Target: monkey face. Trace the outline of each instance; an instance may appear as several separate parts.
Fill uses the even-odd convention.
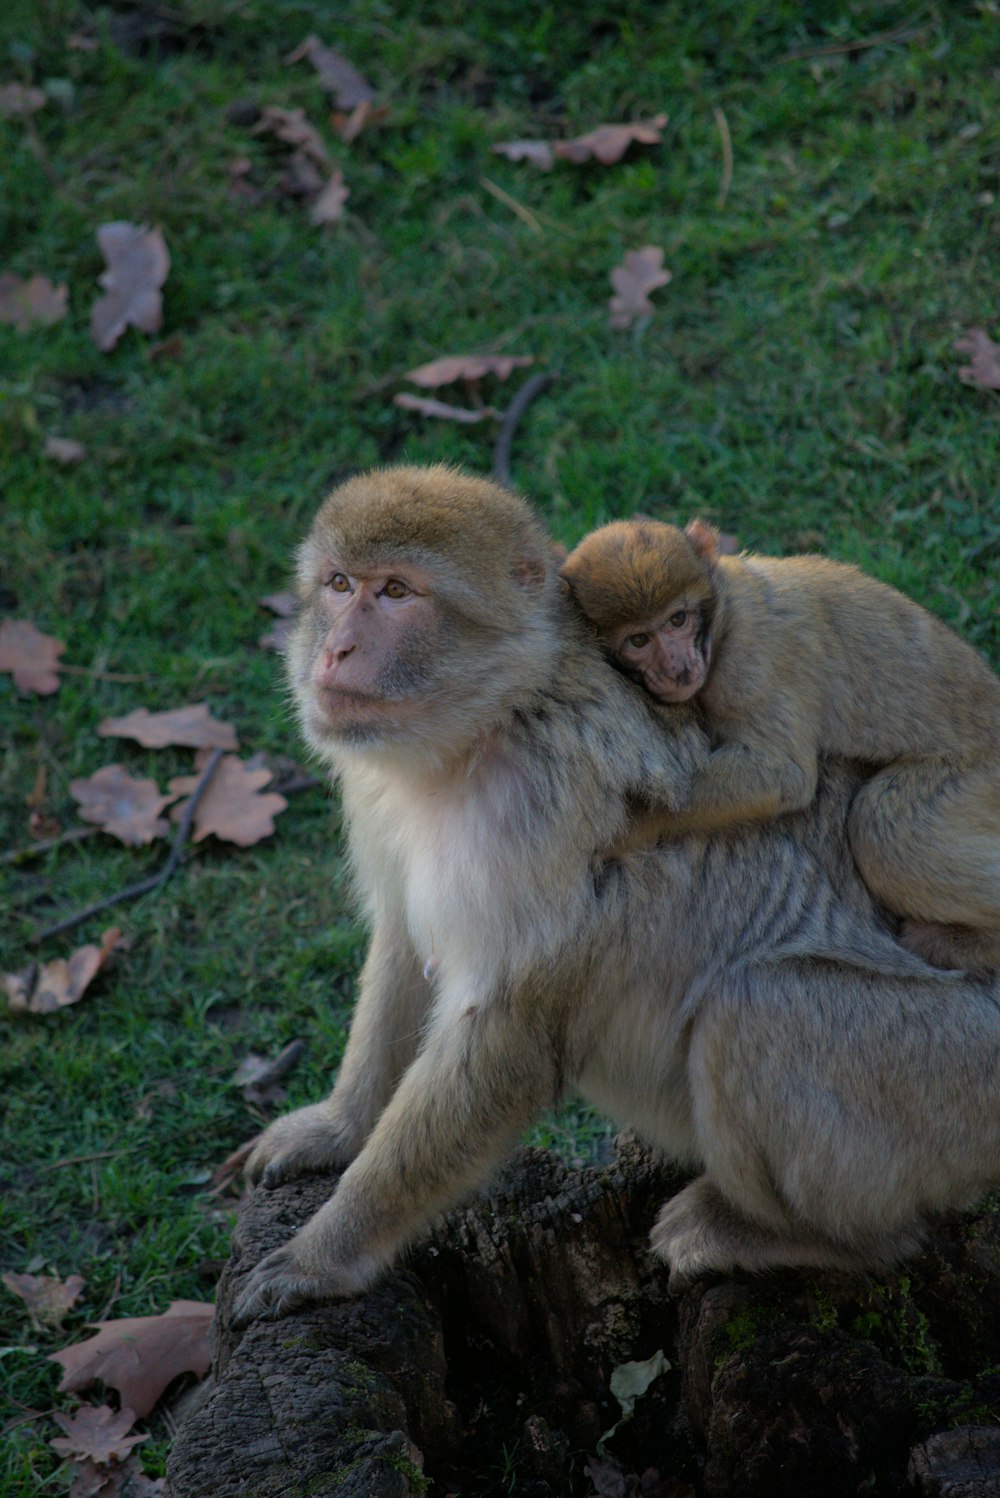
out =
[[[686,599],[678,599],[654,619],[630,624],[615,631],[604,639],[616,663],[661,703],[677,703],[687,701],[701,689],[706,679],[711,657],[711,637],[700,607]]]

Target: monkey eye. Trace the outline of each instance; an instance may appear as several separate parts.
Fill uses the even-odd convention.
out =
[[[686,621],[688,617],[688,611],[683,609],[674,612],[669,618],[668,622],[672,627],[677,628],[681,627]]]
[[[390,579],[386,582],[383,592],[392,599],[399,599],[408,595],[411,591],[409,587],[399,579]]]
[[[348,577],[341,572],[335,572],[329,580],[328,586],[335,592],[342,593],[350,591],[350,583]]]
[[[650,638],[650,634],[643,632],[638,632],[626,637],[625,644],[630,647],[637,650],[645,648],[649,644]]]

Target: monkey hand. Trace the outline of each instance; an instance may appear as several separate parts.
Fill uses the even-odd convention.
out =
[[[247,1162],[246,1173],[251,1183],[271,1188],[306,1173],[327,1171],[345,1166],[357,1151],[346,1139],[344,1130],[339,1128],[326,1102],[301,1108],[274,1121],[262,1134]]]
[[[256,1319],[277,1320],[302,1305],[352,1296],[366,1288],[376,1276],[379,1266],[371,1255],[357,1254],[350,1258],[338,1254],[336,1250],[338,1213],[333,1200],[318,1211],[299,1233],[286,1244],[267,1254],[251,1272],[237,1297],[233,1314],[233,1326],[242,1327]]]

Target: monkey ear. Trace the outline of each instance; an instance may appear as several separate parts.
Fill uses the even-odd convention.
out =
[[[715,527],[707,525],[697,518],[690,521],[685,530],[685,535],[697,555],[710,564],[714,562],[719,553],[719,532]]]

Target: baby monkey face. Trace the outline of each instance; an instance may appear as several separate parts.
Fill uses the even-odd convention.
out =
[[[619,665],[661,703],[675,703],[687,701],[701,689],[707,676],[711,650],[710,637],[699,605],[685,598],[676,600],[654,618],[631,623],[613,631],[604,637],[604,642]]]

